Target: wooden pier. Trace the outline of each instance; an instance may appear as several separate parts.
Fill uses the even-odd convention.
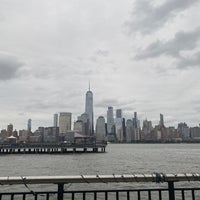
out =
[[[63,143],[55,144],[48,144],[43,143],[45,144],[6,144],[0,145],[0,155],[3,154],[57,154],[76,153],[105,153],[106,145],[108,144],[104,143],[86,144],[67,144]]]

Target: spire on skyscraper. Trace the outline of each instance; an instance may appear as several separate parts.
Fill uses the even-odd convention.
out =
[[[85,113],[88,114],[89,120],[89,125],[90,125],[89,129],[90,135],[93,135],[94,134],[94,130],[93,125],[94,127],[93,120],[93,94],[91,90],[90,92],[90,80],[89,82],[89,91],[87,91],[86,96],[85,109]]]

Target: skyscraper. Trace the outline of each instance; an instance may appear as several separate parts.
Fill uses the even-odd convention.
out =
[[[13,124],[9,124],[7,127],[7,137],[10,137],[12,135],[13,129]]]
[[[61,135],[67,133],[67,131],[71,130],[71,125],[72,113],[66,112],[61,112],[59,118],[59,135]]]
[[[91,90],[90,92],[90,86],[89,84],[89,89],[86,94],[85,110],[85,113],[88,114],[89,120],[89,131],[90,135],[93,135],[94,134],[94,130],[93,115],[93,94]]]
[[[107,112],[107,133],[109,134],[113,133],[114,122],[113,111],[113,107],[109,106]]]
[[[164,118],[163,114],[160,114],[160,120],[159,125],[162,127],[164,127]]]
[[[78,116],[78,120],[82,121],[83,123],[83,127],[82,134],[84,135],[88,135],[86,136],[90,135],[89,128],[89,117],[87,113],[83,113],[79,118]]]
[[[116,112],[115,124],[116,130],[116,136],[118,141],[122,142],[123,141],[123,137],[122,122],[122,110],[121,109],[117,109]]]
[[[32,120],[30,119],[28,119],[27,128],[28,131],[31,132],[31,128],[32,124],[31,125]]]
[[[106,133],[106,131],[105,120],[103,116],[99,116],[101,117],[98,117],[96,124],[96,140],[97,140],[101,141],[105,139]]]
[[[121,109],[117,109],[116,112],[116,118],[122,118],[122,110]]]
[[[56,114],[58,113],[54,114],[53,122],[53,126],[56,127],[58,127],[58,114]]]

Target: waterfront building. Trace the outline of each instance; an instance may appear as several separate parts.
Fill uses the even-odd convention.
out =
[[[13,124],[9,124],[7,127],[7,137],[10,137],[12,135],[13,129]]]
[[[124,137],[123,136],[122,120],[122,111],[121,109],[117,109],[116,112],[115,125],[116,131],[116,135],[117,139],[119,142],[123,142]]]
[[[35,131],[30,133],[29,136],[29,142],[32,143],[39,143],[43,142],[42,138],[44,135],[45,134],[41,134],[39,130],[37,130]]]
[[[137,112],[134,112],[134,116],[133,121],[134,128],[138,128],[138,123]]]
[[[45,127],[44,129],[44,133],[43,142],[48,142],[46,143],[51,142],[53,143],[58,141],[58,133],[57,135],[58,131],[58,127]]]
[[[137,112],[134,112],[133,124],[134,128],[135,136],[135,141],[137,141],[141,140],[141,138],[140,131],[141,133],[140,126],[140,120],[138,119]]]
[[[162,127],[164,127],[164,118],[163,114],[160,114],[160,118],[159,125]]]
[[[31,132],[32,124],[32,120],[30,119],[28,119],[27,125],[27,129],[30,133]]]
[[[116,112],[116,118],[122,118],[122,109],[117,109]]]
[[[112,141],[113,142],[117,140],[116,137],[116,133],[114,120],[113,111],[113,107],[109,106],[107,112],[107,139],[108,141]]]
[[[99,116],[101,117],[98,117],[96,124],[96,135],[95,133],[96,137],[96,140],[99,141],[105,140],[106,134],[106,133],[105,118],[103,116]]]
[[[178,126],[178,132],[179,132],[181,137],[183,140],[184,141],[192,140],[191,139],[190,134],[190,130],[186,123],[185,122],[183,123],[179,123]]]
[[[71,130],[72,113],[68,112],[61,112],[59,118],[59,135],[61,136],[68,131]]]
[[[131,142],[135,141],[135,136],[133,122],[131,119],[128,119],[126,122],[126,142],[130,143]]]
[[[53,121],[53,125],[54,127],[58,127],[58,114],[56,114],[58,113],[54,114]]]
[[[113,133],[112,130],[113,132],[114,122],[113,111],[113,107],[109,106],[107,112],[107,132],[108,134]]]
[[[83,121],[82,120],[78,120],[74,122],[74,131],[78,132],[82,134],[83,132],[83,127],[84,129],[83,125]]]
[[[147,120],[146,118],[143,122],[143,123],[142,129],[141,140],[145,141],[148,140],[152,140],[152,135],[151,133],[153,130],[152,122]],[[154,134],[158,135],[157,134],[157,131],[156,130]]]
[[[200,127],[194,127],[190,128],[191,137],[193,141],[200,141]]]
[[[180,133],[175,127],[171,126],[167,128],[166,128],[162,128],[165,130],[166,129],[167,135],[166,141],[169,142],[181,142],[182,140],[181,134]]]
[[[122,118],[122,128],[123,138],[123,142],[126,142],[126,125],[125,118]]]
[[[0,143],[4,143],[2,142],[6,141],[7,137],[7,130],[6,129],[2,129],[0,135]]]
[[[12,134],[13,136],[17,138],[18,137],[18,133],[16,129],[15,129]]]
[[[25,143],[29,142],[29,136],[30,132],[27,130],[19,130],[19,142],[24,142]]]
[[[90,135],[90,131],[89,127],[90,127],[89,121],[89,117],[87,113],[82,113],[84,114],[80,114],[82,115],[77,118],[79,119],[77,120],[82,121],[82,127],[83,125],[82,130],[82,134],[88,136]]]
[[[90,87],[89,85],[89,89],[86,93],[85,109],[85,113],[88,115],[89,119],[89,134],[90,136],[94,135],[94,130],[93,115],[93,94],[91,90],[90,92]]]
[[[35,132],[39,133],[37,134],[41,136],[41,140],[43,143],[44,139],[44,127],[38,127],[38,130]],[[58,133],[59,133],[59,132],[58,131]]]
[[[144,137],[148,135],[153,129],[152,122],[147,120],[146,118],[143,122],[142,132],[144,136]]]

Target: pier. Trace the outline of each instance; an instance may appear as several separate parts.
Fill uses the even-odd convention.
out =
[[[192,200],[196,200],[200,199],[200,189],[199,185],[200,179],[200,175],[196,173],[194,174],[189,173],[183,174],[172,174],[154,173],[152,174],[146,174],[108,175],[90,175],[68,176],[35,176],[13,177],[0,177],[0,182],[1,188],[5,185],[9,185],[9,187],[15,186],[14,189],[18,185],[24,186],[24,188],[29,192],[13,192],[3,192],[0,188],[0,199],[12,199],[10,200],[21,199],[25,200],[28,199],[32,199],[36,200],[42,198],[47,200],[51,199],[64,200],[64,199],[79,200],[128,200],[132,199],[137,200],[173,200],[177,199],[182,200],[188,199]],[[51,191],[36,191],[31,189],[33,184],[35,185],[50,184],[56,186],[57,184],[57,190]],[[97,184],[110,184],[115,183],[114,189],[99,189],[102,187]],[[68,184],[72,184],[76,186],[76,190],[69,190],[69,187],[65,188],[64,186]],[[117,189],[117,185],[122,183],[127,184],[125,189]],[[86,184],[85,190],[78,190],[80,184]],[[98,189],[94,190],[89,189],[91,184],[93,185],[96,184]],[[177,183],[183,183],[184,187],[182,186],[176,187],[175,184]],[[150,188],[152,187],[152,183],[156,183],[156,187]],[[137,183],[137,187],[133,185]],[[149,183],[150,187],[147,187]],[[144,187],[144,182],[146,184]]]
[[[0,155],[3,154],[57,154],[76,153],[105,153],[107,143],[97,143],[79,144],[55,143],[46,143],[36,144],[32,143],[34,144],[1,144],[0,147]]]

